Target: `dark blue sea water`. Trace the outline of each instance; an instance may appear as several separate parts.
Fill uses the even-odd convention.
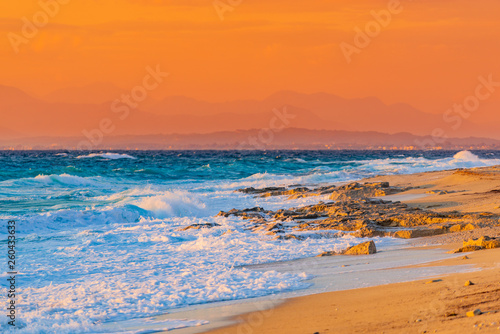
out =
[[[366,165],[368,161],[393,159],[393,165],[412,166],[417,167],[418,159],[422,158],[429,161],[453,157],[458,151],[350,151],[343,151],[133,151],[95,152],[95,158],[82,158],[89,153],[62,151],[0,151],[0,162],[2,167],[0,173],[0,181],[14,179],[35,177],[40,174],[49,175],[66,173],[81,177],[98,176],[141,181],[146,180],[172,181],[183,180],[205,181],[210,180],[237,180],[259,173],[302,175],[323,171],[327,172],[360,168]],[[472,151],[475,155],[482,159],[500,159],[500,151]],[[127,154],[134,159],[126,159]]]

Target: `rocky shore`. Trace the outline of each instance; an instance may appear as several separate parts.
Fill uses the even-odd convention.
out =
[[[320,201],[313,205],[285,208],[274,211],[258,207],[239,210],[235,209],[226,212],[222,211],[217,215],[226,217],[235,216],[248,221],[247,228],[253,231],[273,235],[280,240],[296,239],[302,240],[308,237],[298,232],[315,231],[319,233],[329,231],[328,237],[340,237],[348,233],[356,237],[382,237],[387,236],[406,239],[426,237],[498,226],[500,222],[500,214],[486,211],[472,212],[462,212],[458,210],[442,211],[433,211],[431,206],[421,206],[396,200],[386,200],[385,196],[401,194],[418,191],[432,197],[460,193],[454,190],[441,190],[431,189],[427,186],[410,186],[392,185],[387,181],[382,182],[355,182],[339,186],[331,185],[314,188],[309,188],[298,185],[290,187],[248,188],[236,190],[239,192],[260,197],[281,196],[288,196],[289,199],[314,196],[328,196],[329,201]],[[474,175],[474,173],[459,170],[450,175]],[[199,225],[187,228],[200,228]]]
[[[307,231],[326,232],[331,237],[338,237],[347,233],[360,237],[388,236],[407,239],[410,246],[417,247],[439,245],[451,253],[464,253],[459,257],[436,263],[430,263],[422,266],[473,265],[480,267],[478,271],[444,276],[430,280],[385,285],[368,288],[324,293],[291,299],[287,303],[269,311],[251,313],[239,316],[237,324],[209,332],[214,334],[239,333],[243,327],[253,333],[435,333],[472,333],[478,331],[485,333],[500,333],[500,305],[498,297],[498,280],[500,259],[500,166],[495,167],[464,169],[408,175],[381,176],[339,186],[329,185],[310,189],[302,185],[256,189],[252,188],[240,189],[239,192],[260,197],[283,196],[290,198],[322,196],[315,205],[268,210],[262,208],[234,209],[218,215],[240,217],[247,222],[247,228],[258,233],[266,233],[278,240],[308,238]],[[338,252],[330,251],[317,256],[369,254],[377,253],[375,243],[368,241]]]

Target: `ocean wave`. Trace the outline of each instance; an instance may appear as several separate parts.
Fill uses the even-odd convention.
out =
[[[469,151],[461,151],[459,152],[453,156],[453,159],[458,161],[462,161],[477,162],[482,160],[476,155]]]
[[[174,192],[166,192],[160,195],[149,196],[136,201],[134,204],[141,208],[150,212],[157,218],[161,218],[185,216],[190,216],[195,217],[204,216],[207,214],[206,209],[206,205],[196,198],[192,194],[185,191],[178,191]]]
[[[141,187],[135,187],[107,195],[96,196],[93,200],[108,203],[115,208],[120,208],[126,206],[134,207],[138,210],[140,210],[142,215],[146,217],[166,218],[171,217],[183,217],[187,216],[200,217],[213,214],[213,212],[207,211],[207,206],[205,202],[206,196],[190,192],[186,190],[166,190],[164,186],[152,185]]]
[[[98,210],[89,208],[79,209],[62,209],[55,211],[50,211],[35,215],[27,215],[19,218],[18,227],[25,233],[36,233],[40,235],[47,235],[59,231],[64,231],[89,227],[104,227],[108,225],[134,223],[138,222],[142,216],[146,217],[149,215],[147,211],[132,205],[125,205],[120,207],[112,207],[102,208]],[[0,230],[0,235],[8,233]]]
[[[41,174],[32,179],[33,180],[43,183],[47,185],[52,185],[54,184],[59,185],[82,186],[96,186],[100,184],[93,179],[75,176],[69,174],[51,175],[43,175]],[[29,180],[31,179],[23,179],[25,180]]]
[[[19,305],[23,312],[18,333],[44,333],[107,332],[99,324],[154,315],[179,307],[208,302],[255,297],[303,288],[311,284],[303,273],[266,272],[250,270],[239,266],[289,260],[314,256],[324,251],[338,250],[365,240],[348,235],[331,239],[316,231],[308,233],[305,240],[274,240],[272,236],[248,230],[248,221],[240,218],[216,216],[218,211],[259,206],[273,210],[315,203],[323,198],[316,197],[288,200],[284,197],[257,198],[233,191],[238,188],[301,184],[315,186],[320,183],[345,182],[379,174],[396,174],[500,164],[500,160],[483,158],[467,151],[441,154],[439,159],[428,159],[418,155],[381,155],[380,159],[368,160],[369,154],[356,160],[349,158],[326,165],[309,158],[307,163],[298,160],[280,161],[273,165],[243,161],[246,175],[238,172],[244,168],[224,166],[228,173],[214,176],[218,169],[218,161],[193,159],[171,172],[184,174],[184,179],[141,177],[150,170],[169,171],[176,160],[144,159],[145,163],[129,172],[128,161],[117,162],[113,171],[104,164],[89,164],[85,161],[71,160],[77,165],[82,164],[77,175],[102,175],[84,177],[61,173],[58,166],[29,172],[28,177],[43,172],[47,174],[0,182],[2,200],[40,198],[59,208],[46,212],[34,211],[14,217],[18,223],[20,241],[25,249],[23,280],[26,284],[21,286]],[[404,241],[389,238],[373,238],[382,251]],[[210,224],[213,228],[183,229],[194,224]],[[189,181],[193,170],[208,178]],[[199,167],[209,162],[213,168],[202,174]],[[0,324],[0,332],[6,332],[6,321]],[[68,205],[62,209],[56,205],[62,200]],[[0,229],[0,237],[8,232]]]
[[[40,174],[35,177],[30,177],[6,180],[0,182],[0,189],[4,187],[10,188],[10,192],[19,191],[29,189],[33,189],[33,187],[39,187],[40,184],[50,186],[59,186],[82,187],[92,186],[93,187],[103,187],[103,180],[100,176],[94,177],[82,177],[65,173],[61,174]]]
[[[484,167],[500,165],[500,159],[481,158],[469,151],[460,151],[451,157],[436,159],[428,159],[424,157],[403,157],[380,159],[343,161],[342,163],[347,165],[340,169],[336,168],[332,169],[327,167],[315,167],[301,174],[284,174],[270,173],[266,172],[253,174],[243,179],[225,184],[223,188],[259,187],[282,186],[295,184],[308,185],[327,183],[334,183],[354,181],[364,178],[371,177],[378,175],[394,175],[415,173],[463,168]],[[331,162],[331,164],[339,164],[339,162]]]
[[[138,159],[128,154],[110,153],[91,153],[93,154],[77,156],[76,158],[78,159],[87,158],[94,158],[98,157],[111,160],[127,158],[125,159]]]
[[[460,151],[452,157],[436,159],[429,159],[422,157],[410,157],[399,159],[388,158],[388,159],[367,160],[359,161],[363,164],[355,168],[360,171],[368,172],[374,175],[379,174],[406,174],[433,171],[454,169],[459,168],[486,167],[500,164],[500,159],[483,159],[469,151]]]
[[[31,284],[27,288],[21,287],[19,305],[23,312],[19,333],[38,333],[55,332],[66,333],[85,332],[98,333],[103,331],[107,322],[125,320],[165,312],[172,308],[202,303],[255,297],[309,287],[308,276],[303,273],[284,273],[273,271],[260,272],[240,267],[242,265],[287,260],[315,255],[325,250],[342,249],[361,240],[350,236],[335,239],[311,238],[303,241],[291,240],[279,242],[268,236],[248,231],[240,219],[213,217],[202,219],[191,217],[176,217],[164,219],[139,217],[138,213],[132,214],[134,207],[106,211],[88,210],[80,212],[70,210],[28,218],[20,223],[20,231],[30,224],[37,235],[45,234],[40,225],[51,225],[52,233],[44,236],[45,243],[35,237],[31,257],[26,259],[29,269],[22,273],[28,282],[43,271],[43,281]],[[180,227],[201,223],[217,223],[216,228],[180,231]],[[383,248],[396,242],[389,239],[376,238],[377,247]],[[7,329],[3,322],[1,330]],[[76,261],[67,261],[69,256]],[[66,276],[71,272],[71,280]]]

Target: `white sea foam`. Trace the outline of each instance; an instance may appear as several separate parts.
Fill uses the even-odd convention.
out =
[[[185,191],[158,191],[158,187],[145,187],[122,193],[122,200],[100,209],[90,208],[83,210],[62,210],[34,215],[18,222],[18,228],[28,235],[23,244],[30,256],[23,259],[24,268],[19,276],[22,281],[31,281],[43,273],[44,279],[28,287],[21,284],[19,305],[23,310],[20,333],[40,333],[57,331],[61,333],[100,332],[96,324],[139,317],[145,314],[158,314],[172,308],[193,304],[261,296],[274,292],[286,291],[308,287],[307,276],[300,274],[286,274],[270,271],[264,273],[236,267],[240,265],[262,263],[312,256],[326,250],[338,250],[361,240],[348,236],[341,238],[310,237],[303,241],[292,240],[276,241],[271,236],[247,231],[245,222],[238,218],[214,217],[215,211],[241,205],[284,206],[280,199],[257,199],[230,192],[220,192],[215,195],[189,193]],[[220,225],[213,228],[181,231],[182,228],[195,223],[214,223]],[[377,246],[382,249],[395,243],[390,239],[377,239]],[[194,323],[186,322],[179,325],[188,326]]]
[[[92,153],[92,154],[77,156],[76,158],[80,159],[83,158],[94,158],[99,157],[101,158],[114,160],[115,159],[120,159],[124,158],[131,159],[136,159],[136,158],[132,156],[127,154],[111,153]]]
[[[149,196],[134,203],[139,207],[153,213],[155,217],[162,218],[180,216],[190,216],[194,217],[203,216],[206,212],[206,205],[198,201],[193,195],[186,192],[177,191],[179,192],[167,192],[161,195]]]
[[[27,250],[34,256],[24,259],[27,270],[21,272],[19,277],[23,280],[30,280],[37,272],[50,273],[43,281],[29,288],[20,287],[19,307],[23,309],[22,332],[49,332],[58,327],[58,332],[74,333],[85,329],[96,333],[91,324],[135,317],[145,314],[155,314],[172,308],[191,304],[230,299],[238,299],[265,295],[274,292],[307,287],[306,276],[301,274],[285,274],[272,271],[258,272],[234,266],[313,256],[322,251],[343,248],[361,240],[348,236],[336,239],[312,238],[302,241],[276,241],[271,237],[247,231],[241,220],[236,218],[210,217],[199,219],[191,217],[157,218],[140,218],[134,223],[134,214],[125,215],[127,208],[122,208],[120,212],[92,212],[78,217],[68,210],[64,219],[58,219],[62,212],[53,213],[51,219],[41,220],[34,216],[28,223],[39,227],[44,224],[55,227],[59,223],[58,230],[48,235],[42,228],[37,230],[58,242],[26,244]],[[221,226],[208,229],[180,231],[180,228],[195,223],[204,223],[214,222]],[[395,243],[390,239],[376,239],[379,248]],[[80,223],[80,228],[75,224],[69,225],[72,220]],[[66,231],[79,231],[79,233],[67,233]]]
[[[347,235],[340,237],[332,231],[299,232],[306,240],[275,240],[270,236],[248,230],[248,221],[233,217],[216,217],[217,211],[258,206],[273,209],[312,204],[327,198],[316,197],[288,200],[284,197],[261,198],[234,192],[237,188],[300,184],[315,186],[320,183],[344,182],[382,173],[398,174],[424,171],[500,164],[499,159],[484,159],[464,150],[453,157],[431,160],[422,157],[353,161],[343,170],[334,170],[326,164],[300,174],[257,173],[249,177],[235,180],[210,180],[199,182],[160,180],[156,182],[114,181],[105,177],[81,177],[67,174],[39,175],[35,177],[0,182],[0,188],[19,192],[14,198],[30,197],[57,200],[53,207],[17,217],[20,242],[23,246],[22,266],[19,270],[19,307],[23,310],[17,333],[101,333],[112,332],[125,320],[155,315],[176,307],[216,301],[255,297],[309,287],[309,277],[302,272],[284,273],[270,270],[262,272],[246,269],[238,266],[310,257],[324,251],[338,250],[364,240]],[[68,196],[75,201],[75,190],[90,194],[79,199],[78,206],[61,209],[57,201]],[[382,251],[400,246],[403,241],[389,238],[374,238],[378,249]],[[158,328],[168,329],[199,324],[203,319],[160,324]],[[212,224],[214,228],[182,230],[191,224]],[[0,285],[4,289],[6,273],[0,274]],[[7,332],[6,322],[0,322],[0,331]],[[139,321],[139,327],[146,328],[146,324]],[[7,232],[0,228],[0,236]]]
[[[453,156],[453,159],[457,161],[463,161],[476,162],[480,162],[481,160],[478,156],[469,151],[461,151],[459,152]]]
[[[344,163],[356,164],[357,168],[346,168],[342,170],[331,171],[329,168],[317,168],[301,175],[274,174],[272,173],[257,173],[243,179],[229,183],[225,183],[222,187],[229,189],[234,189],[244,187],[263,187],[298,184],[307,185],[312,185],[320,183],[331,183],[358,180],[365,177],[375,176],[381,174],[406,174],[459,168],[484,167],[500,165],[500,159],[483,159],[474,154],[469,151],[462,151],[449,158],[435,159],[433,160],[422,157],[403,157],[373,160],[362,160],[347,162]],[[336,161],[329,164],[340,164]]]

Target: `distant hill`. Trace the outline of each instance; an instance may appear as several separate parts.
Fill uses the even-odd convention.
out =
[[[119,136],[105,136],[102,144],[92,147],[97,150],[104,149],[204,149],[260,149],[264,150],[281,149],[421,149],[435,148],[450,149],[500,149],[500,140],[474,137],[464,138],[449,138],[443,143],[428,147],[420,146],[419,143],[433,142],[430,136],[416,136],[408,133],[388,134],[377,132],[362,132],[302,129],[289,128],[271,134],[260,129],[218,132],[207,134],[179,134],[157,135]],[[82,137],[37,137],[20,140],[9,140],[0,142],[0,149],[12,148],[19,149],[75,149]]]
[[[0,140],[4,140],[18,138],[26,137],[26,135],[4,127],[0,127]]]
[[[217,132],[263,129],[275,126],[276,113],[285,112],[291,116],[285,126],[311,130],[375,132],[393,134],[405,132],[417,135],[430,135],[434,129],[447,126],[442,119],[442,115],[436,115],[425,113],[405,104],[386,105],[376,98],[348,99],[325,93],[305,94],[288,91],[279,92],[261,100],[243,100],[218,103],[211,103],[180,96],[169,97],[159,101],[148,99],[134,108],[127,107],[123,104],[113,106],[113,97],[120,98],[123,91],[109,84],[96,84],[91,86],[64,89],[48,95],[45,99],[35,98],[14,87],[0,86],[0,127],[25,134],[30,137],[84,137],[82,132],[99,128],[102,121],[110,122],[113,129],[109,136],[133,136],[157,134],[205,134]],[[464,120],[458,133],[461,137],[475,136],[500,138],[496,124],[480,126]],[[117,108],[128,110],[128,116],[123,118],[121,112],[114,112]],[[79,103],[69,103],[78,99]],[[453,137],[453,133],[446,135]]]
[[[157,115],[210,115],[214,117],[221,114],[253,115],[284,106],[315,115],[319,122],[309,122],[305,124],[301,121],[293,122],[293,126],[311,129],[359,131],[377,131],[387,133],[407,132],[419,135],[428,135],[437,127],[446,127],[441,115],[425,113],[403,103],[388,105],[373,97],[369,97],[361,99],[347,99],[326,93],[304,94],[291,91],[280,91],[263,100],[244,100],[219,103],[210,103],[182,97],[169,97],[157,103],[151,104],[144,110]],[[460,129],[460,135],[472,135],[497,134],[491,129],[485,132],[484,126],[479,126],[465,120]],[[242,125],[236,128],[243,129],[247,128]]]
[[[53,103],[85,104],[100,104],[108,102],[120,97],[123,94],[128,93],[124,90],[117,87],[110,83],[99,82],[96,83],[79,87],[71,87],[60,89],[50,93],[43,97],[45,101]]]

